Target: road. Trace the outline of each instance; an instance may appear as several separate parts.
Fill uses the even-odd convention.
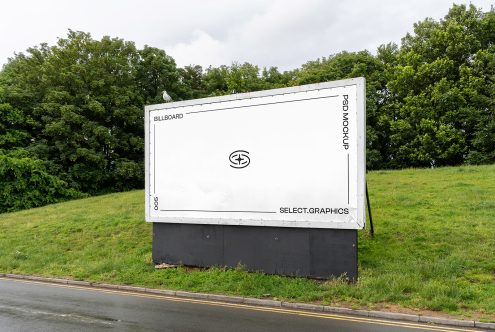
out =
[[[209,301],[192,300],[148,294],[144,294],[38,282],[0,278],[0,331],[159,331],[285,331],[301,331],[305,332],[320,331],[439,331],[467,331],[463,329],[407,323],[331,314],[315,313],[277,308],[268,308],[237,304],[231,304]]]

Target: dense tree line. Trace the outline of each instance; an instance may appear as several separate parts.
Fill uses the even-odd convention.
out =
[[[375,55],[367,51],[343,52],[309,62],[294,70],[281,72],[275,67],[263,68],[247,63],[216,67],[189,66],[178,68],[174,60],[162,50],[146,46],[139,50],[134,43],[110,37],[95,40],[87,33],[71,31],[54,46],[43,44],[16,55],[0,71],[0,194],[4,197],[17,193],[26,203],[13,202],[0,206],[1,211],[33,206],[84,195],[142,187],[144,170],[143,105],[160,103],[162,90],[167,90],[174,100],[181,100],[291,86],[362,76],[367,79],[367,165],[369,169],[413,167],[432,167],[448,165],[491,163],[495,162],[495,11],[483,12],[472,6],[454,5],[442,21],[427,19],[414,25],[414,33],[405,35],[400,46],[391,43],[379,47]],[[53,189],[32,193],[36,181]]]

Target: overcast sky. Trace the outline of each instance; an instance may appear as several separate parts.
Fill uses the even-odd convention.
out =
[[[1,5],[2,16],[0,20],[0,65],[7,62],[7,58],[43,42],[54,45],[59,37],[65,37],[68,29],[90,32],[95,40],[107,35],[135,42],[140,49],[145,44],[163,49],[174,58],[179,66],[199,63],[202,67],[228,65],[234,62],[248,62],[262,66],[276,66],[283,70],[296,68],[308,61],[345,50],[352,51],[367,49],[374,52],[379,45],[390,41],[400,43],[400,38],[413,29],[413,23],[428,17],[438,20],[446,15],[453,2],[449,0],[295,0],[186,0],[178,1],[162,0],[46,0],[42,1],[6,0]],[[476,0],[471,3],[487,12],[495,0]],[[470,1],[456,1],[456,3],[470,3]]]

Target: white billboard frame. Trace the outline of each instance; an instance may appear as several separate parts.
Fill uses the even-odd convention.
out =
[[[366,148],[366,108],[365,79],[360,77],[350,79],[328,82],[285,88],[238,94],[167,103],[145,106],[145,217],[147,222],[179,223],[186,224],[234,225],[309,228],[354,229],[363,229],[365,225],[365,196],[366,158],[365,154]],[[256,218],[212,218],[206,215],[201,217],[160,217],[152,216],[153,195],[150,191],[151,180],[150,173],[151,168],[155,173],[155,168],[151,163],[150,152],[154,151],[154,141],[150,137],[150,113],[154,111],[163,111],[189,107],[247,100],[255,100],[259,98],[325,90],[351,87],[355,86],[355,123],[356,132],[355,141],[356,165],[352,165],[356,171],[355,184],[355,195],[357,202],[356,212],[353,216],[354,219],[347,222],[337,222],[329,220],[323,222],[306,220],[280,220]],[[347,174],[349,187],[349,169]],[[349,168],[349,160],[346,166]],[[346,195],[349,196],[349,189]]]

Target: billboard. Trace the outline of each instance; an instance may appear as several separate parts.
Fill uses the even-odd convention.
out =
[[[365,225],[364,209],[365,187],[365,78],[356,78],[346,80],[264,91],[145,106],[145,207],[146,221],[150,222],[317,228],[360,229]]]

